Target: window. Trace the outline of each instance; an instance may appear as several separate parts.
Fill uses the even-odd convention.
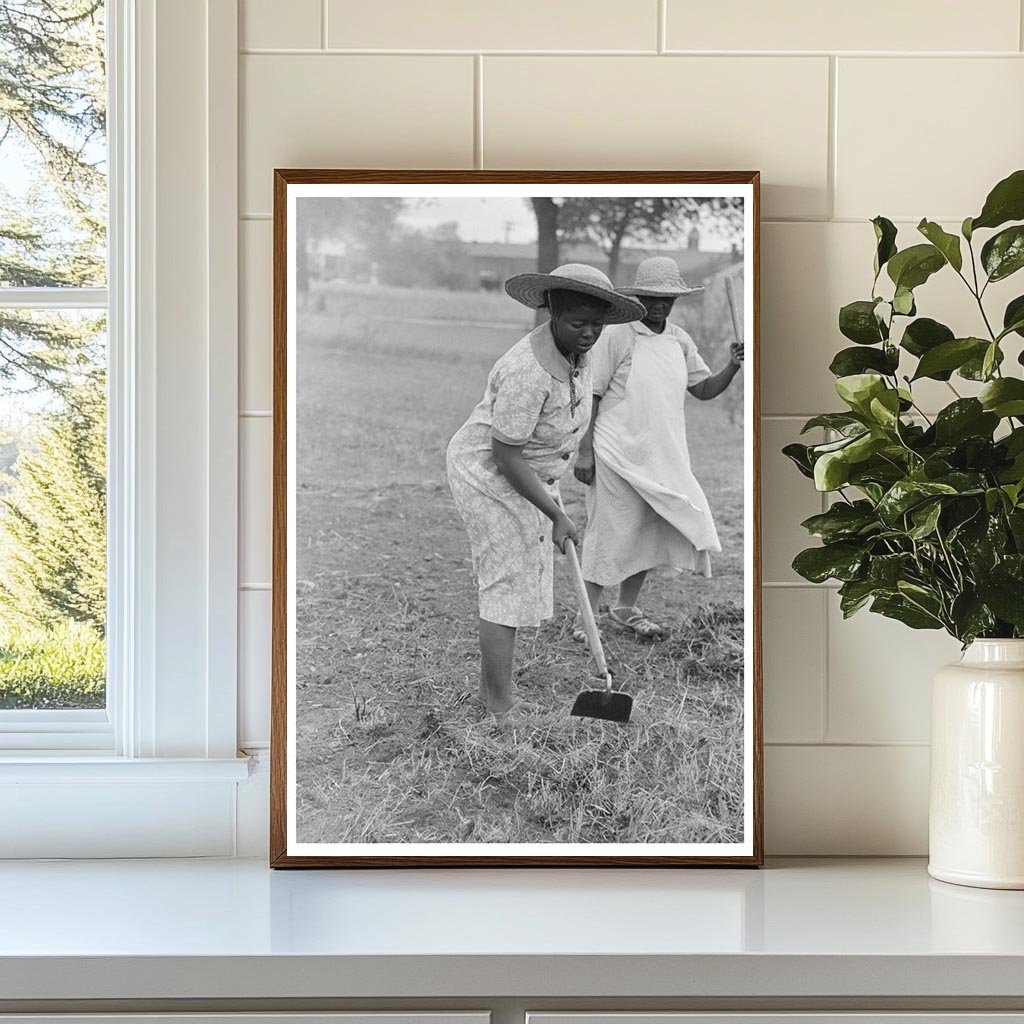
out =
[[[66,379],[106,373],[106,698],[87,688],[77,707],[7,707],[0,716],[0,857],[227,855],[234,851],[236,794],[250,767],[237,753],[237,193],[237,3],[231,0],[191,4],[148,0],[0,0],[0,187],[0,225],[12,225],[26,207],[10,197],[32,186],[23,164],[11,163],[14,129],[4,136],[7,115],[20,107],[7,61],[9,33],[22,33],[15,17],[31,17],[35,32],[60,32],[62,48],[73,35],[75,19],[89,17],[106,82],[90,85],[103,107],[99,130],[67,142],[63,155],[91,162],[99,212],[106,197],[106,259],[97,233],[91,256],[75,220],[87,207],[73,178],[59,175],[40,239],[51,244],[52,266],[68,273],[34,281],[8,274],[14,253],[27,254],[28,238],[0,246],[0,314],[30,322],[39,339],[68,335],[81,355]],[[88,102],[67,84],[38,75],[31,82],[39,93],[74,105]],[[98,436],[96,403],[72,426],[83,436]],[[79,675],[97,664],[78,646],[72,662]],[[76,534],[75,557],[102,547]],[[103,578],[102,552],[81,578]],[[30,407],[13,418],[12,433],[39,410]],[[60,397],[31,400],[60,414]],[[41,121],[56,132],[55,112]]]
[[[0,160],[0,460],[0,728],[29,742],[41,732],[56,732],[79,746],[107,746],[110,734],[107,706],[107,280],[107,211],[108,207],[106,6],[103,0],[6,0],[0,7]]]

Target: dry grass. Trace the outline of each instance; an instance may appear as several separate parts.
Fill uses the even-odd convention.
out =
[[[516,662],[516,693],[531,706],[512,723],[495,723],[477,705],[476,591],[465,534],[444,483],[443,448],[479,396],[493,360],[520,336],[521,324],[505,330],[366,319],[366,296],[351,295],[341,315],[307,314],[301,329],[298,512],[298,833],[302,842],[731,842],[743,837],[743,683],[741,438],[717,409],[694,402],[690,408],[691,452],[714,507],[726,553],[716,561],[716,579],[651,580],[643,599],[652,614],[675,625],[671,640],[654,646],[605,632],[617,682],[636,698],[629,726],[570,718],[567,713],[578,690],[596,684],[586,650],[569,638],[570,589],[563,564],[556,564],[556,618],[539,629],[521,631]],[[383,306],[375,296],[374,315],[423,319],[422,299],[400,307],[392,294]],[[454,322],[463,296],[431,293],[432,315],[441,307]],[[569,514],[583,523],[582,490],[574,485],[565,488]],[[477,315],[481,297],[467,295],[465,317]]]

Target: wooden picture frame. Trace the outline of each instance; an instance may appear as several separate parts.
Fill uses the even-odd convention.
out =
[[[274,181],[273,581],[270,865],[274,867],[521,866],[760,866],[763,862],[759,337],[759,172],[602,172],[278,169]],[[544,701],[514,720],[488,714],[473,701],[475,618],[470,548],[443,483],[440,443],[466,416],[488,377],[473,341],[455,345],[450,334],[528,330],[535,314],[494,288],[530,254],[461,237],[477,214],[510,211],[503,231],[515,233],[531,198],[587,218],[597,203],[640,203],[644,197],[686,214],[698,226],[718,208],[727,225],[709,237],[722,252],[681,248],[679,226],[617,250],[621,278],[643,256],[669,251],[686,266],[708,269],[707,301],[729,280],[739,313],[727,329],[721,304],[693,312],[718,332],[738,330],[745,344],[738,428],[700,427],[708,441],[693,465],[733,466],[709,501],[730,494],[726,575],[710,582],[729,598],[702,604],[697,581],[674,584],[693,610],[664,644],[643,644],[628,631],[607,641],[621,655],[623,692],[634,686],[637,706],[629,725],[569,718],[568,678],[590,679],[587,644],[573,644],[564,581],[555,585],[555,621],[528,635],[527,682]],[[323,216],[347,223],[369,218],[342,242],[322,240]],[[415,284],[447,260],[462,276],[453,282]],[[392,213],[386,262],[373,255],[382,230],[373,218]],[[388,468],[421,465],[433,475],[407,485]],[[564,263],[597,250],[562,236]],[[425,611],[407,591],[410,579],[435,596]],[[410,667],[380,660],[394,648],[409,651]],[[454,208],[458,230],[430,221]],[[344,476],[364,459],[369,483]],[[726,338],[709,358],[735,360]],[[570,773],[583,794],[576,805],[566,794]],[[724,437],[729,456],[712,459],[711,446]],[[419,422],[423,405],[445,423]],[[580,518],[583,498],[573,492],[573,516]],[[396,431],[387,428],[390,405],[396,407]],[[311,198],[348,207],[308,205]],[[399,444],[404,429],[415,452]]]

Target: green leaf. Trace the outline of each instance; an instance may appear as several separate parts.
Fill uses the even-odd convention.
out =
[[[887,273],[897,288],[905,288],[911,291],[925,282],[933,274],[945,266],[946,261],[942,254],[931,244],[920,244],[898,251],[887,263]]]
[[[1024,170],[1017,170],[993,187],[986,199],[981,213],[970,221],[970,227],[966,229],[971,232],[979,228],[995,228],[1008,221],[1024,219]],[[965,228],[969,222],[965,221]]]
[[[1002,443],[1005,447],[1009,455],[1014,456],[1024,452],[1024,427],[1018,427],[1013,430],[1003,439]]]
[[[962,257],[959,238],[953,234],[947,233],[938,223],[922,219],[918,226],[918,230],[929,240],[942,255],[946,261],[958,271],[962,270]]]
[[[978,595],[998,618],[1010,623],[1020,629],[1024,629],[1024,579],[996,578],[979,583],[977,589]]]
[[[869,410],[874,420],[886,430],[896,430],[899,424],[900,396],[897,390],[891,389],[872,399],[869,405]]]
[[[995,514],[1004,509],[1008,505],[1012,507],[1012,503],[1008,497],[1001,488],[988,488],[985,492],[985,502],[987,511],[990,515]]]
[[[863,428],[855,434],[845,435],[833,441],[816,444],[809,447],[810,456],[812,463],[818,458],[826,453],[835,452],[846,447],[857,437],[870,432],[867,429]]]
[[[940,445],[955,444],[967,438],[975,436],[990,436],[998,425],[999,417],[991,413],[987,413],[979,400],[975,398],[964,398],[952,402],[938,413],[934,422],[936,440]]]
[[[903,286],[899,286],[895,291],[892,303],[892,308],[895,313],[904,316],[913,316],[916,312],[916,308],[913,291]]]
[[[865,345],[876,344],[887,339],[887,333],[874,314],[876,300],[859,300],[843,306],[840,310],[838,323],[840,332],[848,339],[858,344]]]
[[[1001,353],[998,341],[992,341],[986,348],[982,362],[981,371],[981,375],[984,380],[989,380],[992,376],[995,368],[1001,361]]]
[[[915,540],[923,540],[935,531],[942,509],[941,501],[931,501],[917,507],[910,515],[913,526],[908,532],[909,536]]]
[[[976,638],[992,632],[995,626],[994,618],[991,612],[976,594],[969,592],[964,592],[957,595],[952,604],[950,615],[954,625],[956,638],[967,644]]]
[[[837,378],[862,373],[869,370],[874,370],[891,376],[897,371],[899,363],[899,352],[896,347],[888,345],[881,349],[862,347],[851,347],[840,350],[832,360],[829,369]]]
[[[854,374],[840,378],[835,383],[837,394],[855,411],[865,415],[869,407],[871,399],[876,397],[887,389],[883,378],[876,374]]]
[[[982,392],[979,397],[984,408],[1001,418],[1012,416],[1024,416],[1024,381],[1018,378],[1006,377],[991,382]]]
[[[954,333],[946,326],[930,318],[922,317],[907,325],[900,343],[902,347],[913,355],[919,357],[923,356],[929,350],[955,337]]]
[[[815,461],[813,475],[816,489],[825,492],[836,490],[844,485],[849,478],[850,464],[845,458],[842,451],[828,452]]]
[[[781,450],[783,455],[790,459],[804,476],[809,478],[813,478],[814,474],[813,462],[810,456],[810,450],[809,446],[797,443],[792,443],[787,445]]]
[[[969,241],[971,240],[973,232],[972,226],[973,218],[968,217],[963,220],[961,227],[961,232],[964,238]]]
[[[982,494],[986,485],[986,479],[983,473],[971,471],[953,471],[933,481],[950,487],[959,495]]]
[[[1024,337],[1024,294],[1010,301],[1005,309],[1003,319],[1004,334],[1012,331]]]
[[[845,461],[852,466],[868,459],[876,452],[886,446],[889,442],[885,437],[879,434],[865,433],[855,439],[843,449],[842,453]],[[887,392],[886,395],[895,394],[895,392]],[[872,400],[872,406],[878,400]]]
[[[792,564],[793,569],[802,577],[816,583],[820,583],[830,578],[847,580],[855,578],[865,560],[866,556],[860,545],[846,542],[842,542],[803,550],[795,557]]]
[[[914,629],[934,629],[943,628],[942,621],[914,606],[901,596],[878,596],[872,603],[871,610],[886,617],[894,619]]]
[[[1024,448],[1021,443],[1024,439],[1024,428],[1018,428],[1008,436],[1002,439],[1000,449],[1005,458],[1010,460],[1009,465],[1002,465],[999,470],[998,479],[999,483],[1007,486],[1003,488],[1014,504],[1018,504],[1020,491],[1024,486]]]
[[[871,559],[868,577],[876,586],[895,591],[900,580],[904,578],[913,564],[913,556],[907,553],[893,553],[895,554],[877,555]]]
[[[956,338],[941,343],[927,351],[922,355],[912,379],[917,380],[923,378],[948,379],[951,372],[973,357],[983,357],[988,345],[985,341],[975,338]],[[945,378],[940,375],[946,374]]]
[[[827,544],[849,539],[876,531],[880,525],[870,502],[861,500],[852,503],[836,502],[827,511],[804,520],[801,525],[809,532]]]
[[[906,467],[893,460],[894,447],[880,450],[883,458],[872,460],[854,467],[850,477],[850,483],[858,487],[867,494],[866,484],[871,483],[883,484],[883,492],[900,480],[904,479]],[[876,501],[881,501],[882,493],[878,493]],[[905,449],[900,449],[905,457],[906,453]]]
[[[1016,225],[1006,229],[988,240],[983,247],[981,253],[981,262],[990,281],[998,281],[1004,279],[1024,267],[1024,225]]]
[[[885,263],[897,252],[895,241],[897,234],[897,228],[892,222],[880,215],[872,219],[872,224],[874,228],[876,239],[876,250],[874,264],[874,270],[876,279]]]
[[[801,435],[815,428],[823,428],[843,431],[855,426],[864,426],[861,419],[849,413],[826,413],[813,417],[806,422],[801,431]]]
[[[1016,547],[1018,551],[1024,553],[1024,508],[1019,507],[1020,503],[1020,494],[1018,489],[1018,493],[1012,503],[1016,505],[1007,515],[1007,521]]]
[[[900,517],[922,503],[938,496],[958,493],[957,488],[949,484],[932,481],[917,481],[909,479],[902,479],[893,484],[885,494],[877,506],[878,513],[889,525],[897,525]]]
[[[850,617],[859,610],[874,596],[879,592],[877,585],[869,580],[854,580],[843,583],[838,591],[840,598],[840,606],[844,619]]]
[[[989,345],[982,355],[972,357],[963,363],[956,372],[962,379],[984,382],[990,380],[996,368],[1002,364],[1004,357],[1002,349],[997,345]],[[987,371],[985,360],[989,357],[990,349],[992,353],[992,366]]]

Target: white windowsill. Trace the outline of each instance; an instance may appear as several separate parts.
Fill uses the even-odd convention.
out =
[[[170,782],[237,782],[249,777],[251,759],[244,756],[233,758],[130,758],[107,755],[92,755],[79,751],[66,752],[7,754],[0,756],[0,783],[43,782],[139,782],[143,781]]]

